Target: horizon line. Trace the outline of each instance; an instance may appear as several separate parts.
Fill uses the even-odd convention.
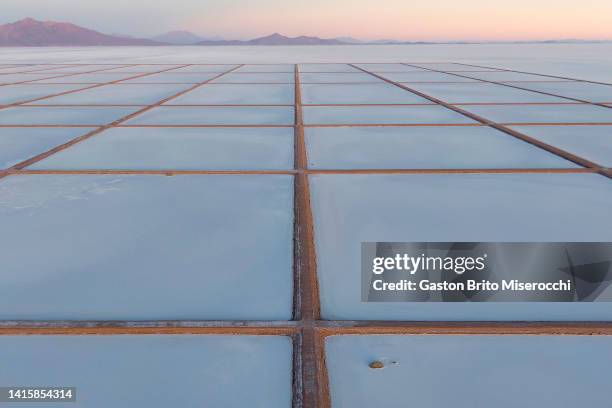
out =
[[[599,43],[612,42],[612,38],[551,37],[524,39],[471,39],[467,38],[449,39],[415,39],[376,37],[363,38],[350,35],[328,36],[321,36],[314,34],[307,34],[287,35],[277,31],[270,32],[267,34],[259,34],[248,37],[235,37],[233,38],[213,33],[201,34],[185,28],[178,28],[165,31],[160,33],[147,35],[143,36],[117,32],[109,32],[91,28],[69,21],[47,20],[41,20],[27,16],[18,20],[7,22],[0,22],[0,26],[17,23],[28,20],[32,20],[38,22],[48,23],[71,24],[76,26],[108,35],[118,37],[124,37],[138,39],[148,39],[175,32],[185,32],[200,37],[200,41],[248,41],[268,37],[274,35],[279,35],[290,38],[307,37],[311,37],[326,40],[337,40],[346,42],[346,45],[393,45],[395,42],[397,45],[425,43],[430,44],[482,44],[545,43],[550,42],[567,43],[574,42]]]

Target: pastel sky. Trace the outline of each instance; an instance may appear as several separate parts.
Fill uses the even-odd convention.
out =
[[[591,39],[612,39],[612,0],[375,0],[56,0],[1,0],[0,23],[14,21],[27,16],[45,20],[68,21],[104,32],[148,36],[175,29],[185,29],[204,35],[231,38],[251,38],[277,31],[287,35],[314,35],[322,37],[348,36],[369,39],[391,38],[409,40],[505,40],[574,38]]]

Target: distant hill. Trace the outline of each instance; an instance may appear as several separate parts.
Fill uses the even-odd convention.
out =
[[[209,38],[202,37],[188,31],[182,30],[172,31],[149,39],[133,37],[125,34],[106,34],[65,22],[41,21],[30,18],[26,18],[17,22],[0,25],[0,46],[130,46],[183,45],[202,45],[217,46],[240,45],[246,46],[261,45],[281,46],[306,45],[393,45],[397,44],[406,45],[435,44],[558,44],[609,43],[611,40],[590,40],[572,39],[533,41],[439,41],[435,42],[425,41],[373,40],[360,40],[349,37],[325,39],[313,36],[306,36],[290,37],[277,33],[249,40],[227,40],[215,37]]]
[[[351,44],[338,39],[324,39],[317,37],[305,36],[293,37],[289,37],[276,33],[270,35],[250,40],[207,40],[198,42],[198,45],[340,45]]]
[[[147,39],[143,39],[115,36],[105,34],[69,23],[46,21],[40,21],[30,18],[26,18],[17,22],[0,25],[0,46],[123,46],[134,45],[138,46],[149,45],[164,45],[159,42]]]
[[[151,36],[151,40],[174,45],[192,45],[204,40],[205,39],[191,32],[183,30],[175,30],[177,31],[172,31],[152,37]]]

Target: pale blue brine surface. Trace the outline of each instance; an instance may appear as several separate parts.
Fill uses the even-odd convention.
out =
[[[292,105],[294,102],[294,85],[288,84],[233,84],[209,83],[193,90],[166,103],[165,105],[179,105],[183,104],[190,105],[240,105],[261,104],[265,105],[270,104],[287,104]]]
[[[463,106],[463,109],[481,116],[498,123],[522,123],[526,124],[535,123],[543,124],[568,123],[607,123],[612,124],[612,109],[603,107],[585,104],[568,104],[566,105],[526,105],[522,106],[516,105],[485,105],[479,106],[475,105]]]
[[[326,365],[329,373],[332,407],[337,408],[393,408],[400,407],[439,408],[443,407],[466,408],[539,408],[544,407],[567,408],[585,407],[594,408],[607,408],[610,401],[609,387],[612,370],[612,342],[608,336],[495,336],[491,335],[461,336],[378,335],[374,336],[334,336],[326,338]],[[384,369],[371,369],[368,364],[374,361],[384,362]]]
[[[294,83],[295,75],[292,73],[258,73],[232,72],[219,77],[211,82],[214,83],[287,83]]]
[[[173,407],[290,408],[292,399],[291,380],[292,341],[289,337],[273,336],[171,335],[111,336],[0,336],[0,359],[3,363],[0,372],[0,383],[9,386],[55,386],[76,387],[76,403],[19,403],[14,406],[33,408],[48,405],[61,408],[132,408],[136,407],[163,408]]]
[[[354,64],[358,67],[375,73],[401,72],[416,72],[421,71],[425,72],[427,70],[417,67],[409,66],[399,63],[386,63],[384,62],[376,63],[362,63]]]
[[[175,73],[217,73],[217,74],[225,72],[237,67],[237,65],[225,64],[195,64],[174,69],[168,72]]]
[[[523,126],[513,127],[517,130],[546,143],[569,152],[585,158],[602,166],[607,167],[612,167],[612,126],[589,126]]]
[[[340,73],[349,72],[360,72],[357,69],[347,64],[333,63],[323,63],[325,64],[317,63],[307,63],[305,64],[299,64],[299,69],[300,73],[327,72],[335,72]]]
[[[455,74],[473,78],[481,79],[487,81],[501,82],[516,81],[528,81],[534,83],[536,83],[531,81],[563,81],[563,80],[546,76],[525,73],[508,71],[487,71],[483,72],[477,71],[451,71]],[[516,85],[525,87],[529,85],[526,83],[517,83]],[[463,77],[457,76],[456,78],[460,79]],[[467,70],[467,67],[463,68]]]
[[[612,103],[612,86],[607,85],[579,82],[567,82],[535,83],[529,83],[519,84],[523,87],[540,91],[583,100],[592,102],[605,103]]]
[[[63,84],[68,83],[85,83],[90,84],[105,83],[113,81],[120,81],[133,76],[137,74],[129,73],[98,72],[100,73],[71,74],[65,73],[59,73],[53,74],[54,78],[46,79],[35,82],[38,83],[59,83]],[[128,81],[124,82],[128,84]]]
[[[63,74],[54,74],[56,75],[48,74],[26,73],[22,73],[4,74],[0,68],[0,84],[10,84],[18,82],[27,81],[37,81],[41,79],[57,76]],[[48,82],[46,81],[39,81],[42,82]]]
[[[19,163],[67,142],[90,131],[91,130],[87,128],[0,128],[0,169],[7,168]]]
[[[238,68],[233,72],[248,72],[261,73],[265,72],[280,73],[293,73],[295,68],[293,64],[275,64],[267,62],[266,64],[262,65],[254,65],[248,64]]]
[[[480,168],[576,168],[575,164],[508,135],[488,127],[471,127],[355,127],[307,128],[305,133],[310,168],[317,169],[423,169],[444,168],[451,169]]]
[[[195,176],[115,175],[29,175],[8,177],[0,181],[0,226],[9,233],[0,235],[1,260],[0,319],[73,320],[286,320],[291,319],[293,275],[293,178],[285,175],[199,175]]]
[[[188,89],[190,85],[180,84],[160,84],[153,86],[142,84],[114,84],[112,85],[106,85],[90,89],[46,99],[37,102],[38,104],[53,105],[61,104],[78,105],[83,104],[87,105],[94,104],[123,105],[123,104],[148,105],[156,103],[181,91]]]
[[[203,82],[211,79],[219,75],[218,73],[207,73],[203,72],[195,73],[185,72],[179,73],[177,70],[145,76],[125,81],[124,83],[189,83],[193,84]]]
[[[372,303],[361,302],[361,263],[360,246],[364,242],[612,242],[612,219],[609,208],[612,201],[612,190],[609,179],[596,174],[459,174],[397,175],[315,175],[310,178],[318,270],[323,318],[341,320],[469,320],[534,320],[539,321],[612,320],[612,303],[605,302],[559,303],[420,303],[416,302]]]
[[[382,83],[362,84],[302,84],[302,104],[410,104],[429,103],[428,100],[391,84],[380,82]],[[377,77],[371,76],[373,82]]]
[[[417,71],[413,72],[385,72],[378,74],[390,80],[401,83],[404,82],[410,83],[415,82],[477,82],[473,79],[469,79],[444,73],[440,73],[431,71]]]
[[[282,170],[292,169],[294,150],[293,145],[294,133],[292,128],[113,128],[55,154],[29,167],[33,169],[92,169],[143,170]],[[2,144],[2,129],[0,129],[0,147]]]
[[[482,82],[475,83],[455,84],[410,84],[411,88],[451,104],[472,103],[555,103],[564,102],[565,100],[560,98],[529,91],[514,88],[501,85]]]
[[[315,73],[301,72],[300,75],[300,82],[303,84],[314,84],[318,83],[322,84],[327,83],[383,83],[382,80],[366,73],[360,72],[324,72]]]
[[[194,107],[163,106],[149,110],[124,123],[132,125],[257,125],[294,125],[294,107],[280,107],[254,106],[242,107],[238,106],[228,107],[211,106],[207,107]]]
[[[86,87],[86,85],[66,85],[36,84],[26,83],[28,84],[8,85],[2,86],[2,91],[0,94],[0,105],[7,104],[19,103],[48,96],[70,91]]]
[[[138,107],[42,107],[19,106],[4,109],[0,109],[0,125],[66,125],[89,126],[99,126],[108,124],[141,109]]]
[[[404,106],[303,106],[304,123],[308,125],[351,124],[355,125],[364,124],[473,124],[477,122],[463,115],[438,105],[429,105],[425,106],[415,105],[408,105]]]

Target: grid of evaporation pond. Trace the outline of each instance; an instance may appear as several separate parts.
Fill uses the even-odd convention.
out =
[[[597,147],[598,135],[590,133],[592,129],[607,131],[612,124],[608,84],[456,63],[366,64],[263,64],[259,65],[177,64],[82,64],[2,66],[0,85],[6,92],[0,102],[0,129],[77,129],[81,133],[58,137],[55,145],[25,146],[26,157],[5,167],[0,176],[83,174],[220,175],[286,175],[294,179],[293,319],[284,321],[220,320],[199,321],[95,322],[13,321],[3,323],[3,333],[47,333],[99,334],[178,333],[291,336],[294,343],[294,406],[325,406],[330,404],[324,357],[324,338],[330,335],[357,334],[539,334],[543,333],[612,334],[608,324],[516,324],[431,323],[322,320],[309,175],[353,174],[464,173],[486,174],[509,173],[597,173],[610,178],[610,163],[597,160],[598,149],[591,149],[571,138],[551,136],[541,130],[583,132],[584,141]],[[263,162],[248,168],[223,167],[210,169],[203,162],[199,168],[145,167],[128,169],[116,166],[89,168],[78,157],[78,148],[92,141],[100,141],[113,130],[128,129],[257,129],[287,128],[293,132],[292,166],[278,164],[271,170]],[[454,132],[467,149],[452,150],[465,158],[449,165],[432,154],[414,166],[388,152],[377,157],[372,147],[390,145],[392,150],[406,151],[405,140],[411,139],[409,148],[424,152],[425,141],[413,128],[440,140],[438,147],[450,142]],[[472,137],[479,143],[489,143],[494,158],[471,154],[470,135],[464,129],[479,130]],[[364,132],[344,157],[326,157],[325,151],[341,152],[347,146],[346,131]],[[370,128],[385,136],[384,143],[373,142]],[[374,160],[363,159],[364,153],[372,153]]]

